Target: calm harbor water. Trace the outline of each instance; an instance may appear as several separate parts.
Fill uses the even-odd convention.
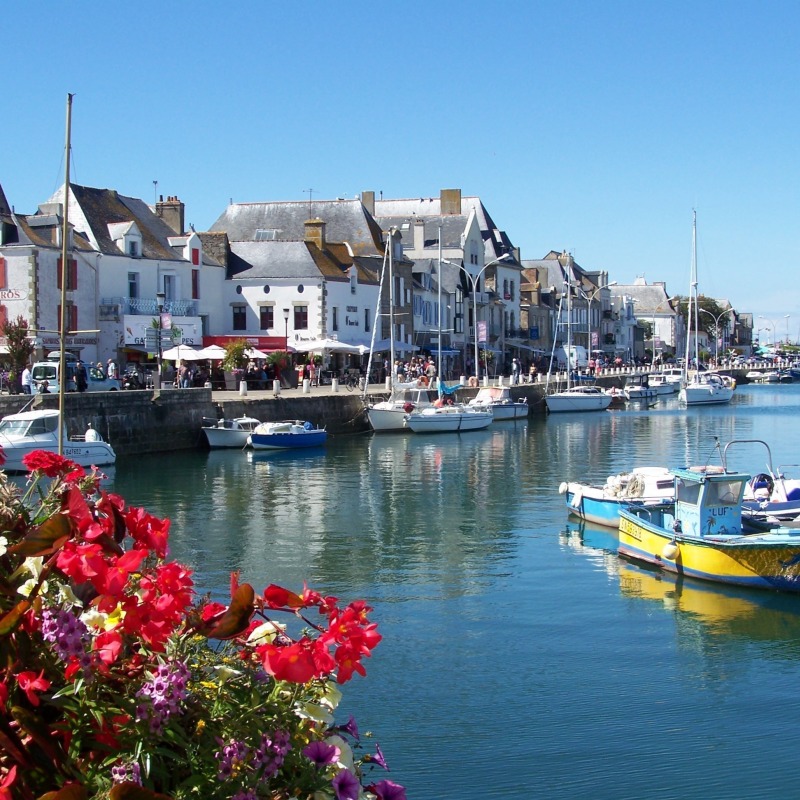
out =
[[[636,465],[680,466],[714,461],[714,440],[764,438],[772,447],[775,465],[798,463],[800,385],[741,387],[729,407],[684,410],[671,398],[650,409],[571,415],[494,424],[489,430],[460,435],[396,435],[335,438],[319,453],[256,455],[239,452],[195,452],[118,462],[113,488],[133,503],[172,519],[172,555],[196,568],[198,586],[224,599],[232,569],[259,589],[271,581],[298,588],[303,582],[344,599],[367,598],[385,638],[367,665],[368,677],[347,683],[340,715],[355,714],[362,730],[373,730],[392,770],[388,777],[407,786],[409,799],[557,798],[785,798],[795,793],[798,699],[794,690],[800,664],[800,597],[723,589],[684,582],[618,560],[614,532],[570,522],[557,486],[566,479],[598,480]],[[732,465],[754,471],[765,469],[762,450],[740,448]]]

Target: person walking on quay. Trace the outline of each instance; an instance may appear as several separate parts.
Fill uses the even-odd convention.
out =
[[[27,394],[31,394],[32,390],[32,385],[31,364],[27,363],[21,374],[21,388],[23,393]]]
[[[117,379],[118,377],[117,365],[110,357],[107,362],[106,372],[108,379]]]
[[[76,364],[76,368],[75,379],[78,392],[85,392],[88,387],[88,375],[85,367],[82,361],[78,360]]]
[[[516,358],[512,358],[512,385],[517,385],[520,381],[520,361]]]

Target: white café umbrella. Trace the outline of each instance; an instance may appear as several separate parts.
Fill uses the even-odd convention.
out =
[[[185,345],[177,345],[162,352],[161,356],[163,360],[172,361],[185,360],[190,361],[197,360],[205,357],[198,354],[200,352],[189,346]]]
[[[215,344],[212,344],[198,351],[197,359],[221,360],[225,358],[226,352],[225,348]]]
[[[245,351],[245,355],[249,358],[254,359],[264,359],[268,357],[267,354],[256,348],[249,348]]]
[[[362,354],[361,346],[348,344],[334,339],[326,338],[301,342],[296,342],[294,346],[297,352],[320,352],[325,351],[339,353]],[[370,349],[366,347],[366,352]]]

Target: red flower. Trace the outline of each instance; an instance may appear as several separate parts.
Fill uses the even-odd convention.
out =
[[[167,554],[167,546],[170,523],[169,519],[160,519],[140,508],[129,508],[124,514],[125,525],[136,543],[144,546],[154,551],[159,558],[165,558]]]
[[[17,679],[19,686],[26,695],[30,703],[37,708],[40,704],[40,699],[36,693],[46,691],[51,685],[49,681],[44,678],[44,669],[37,677],[34,671],[25,671],[17,674]]]
[[[73,461],[50,451],[37,450],[27,454],[23,458],[23,463],[29,471],[40,471],[48,477],[54,478],[68,473],[80,467]]]
[[[0,800],[12,800],[13,795],[10,789],[16,779],[17,766],[13,765],[0,782]]]
[[[94,640],[94,649],[98,654],[101,661],[109,665],[114,663],[118,658],[122,648],[122,638],[117,630],[100,633]]]
[[[269,608],[276,609],[287,608],[298,609],[304,607],[304,601],[299,595],[282,587],[272,584],[266,588],[263,594],[265,602]]]
[[[335,663],[326,649],[319,640],[313,640],[303,637],[297,642],[288,646],[280,647],[270,644],[259,646],[256,651],[262,659],[265,670],[279,680],[295,683],[305,683],[315,677],[324,677],[334,668]]]

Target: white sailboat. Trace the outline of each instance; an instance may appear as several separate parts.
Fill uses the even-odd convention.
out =
[[[603,411],[609,407],[613,398],[596,386],[582,385],[572,386],[572,379],[573,364],[571,362],[573,349],[572,344],[571,316],[572,272],[572,260],[570,256],[567,268],[567,280],[565,284],[567,288],[567,319],[566,323],[567,337],[567,345],[565,349],[568,358],[566,388],[560,391],[550,393],[549,389],[553,360],[551,356],[551,363],[547,378],[547,386],[545,400],[548,412],[555,413],[593,411]],[[554,352],[556,337],[554,335]]]
[[[730,402],[734,391],[733,386],[716,373],[704,372],[699,371],[699,347],[698,342],[699,320],[696,235],[696,212],[693,212],[692,245],[692,263],[690,292],[687,313],[687,339],[684,366],[684,381],[679,393],[679,400],[686,405],[698,405],[721,404]],[[689,367],[691,338],[688,334],[691,330],[691,320],[694,319],[694,356],[695,370],[690,378]]]
[[[378,295],[378,312],[375,319],[380,319],[380,310],[384,280],[388,272],[389,290],[390,350],[389,367],[390,395],[388,399],[372,403],[366,403],[366,411],[371,428],[375,432],[395,432],[407,430],[404,420],[407,414],[417,408],[426,408],[431,406],[436,397],[435,389],[416,381],[406,382],[398,381],[395,366],[394,311],[393,240],[390,231],[386,245]],[[368,375],[371,368],[372,357],[374,350],[374,341],[378,328],[377,323],[373,328],[373,338],[368,365]]]

